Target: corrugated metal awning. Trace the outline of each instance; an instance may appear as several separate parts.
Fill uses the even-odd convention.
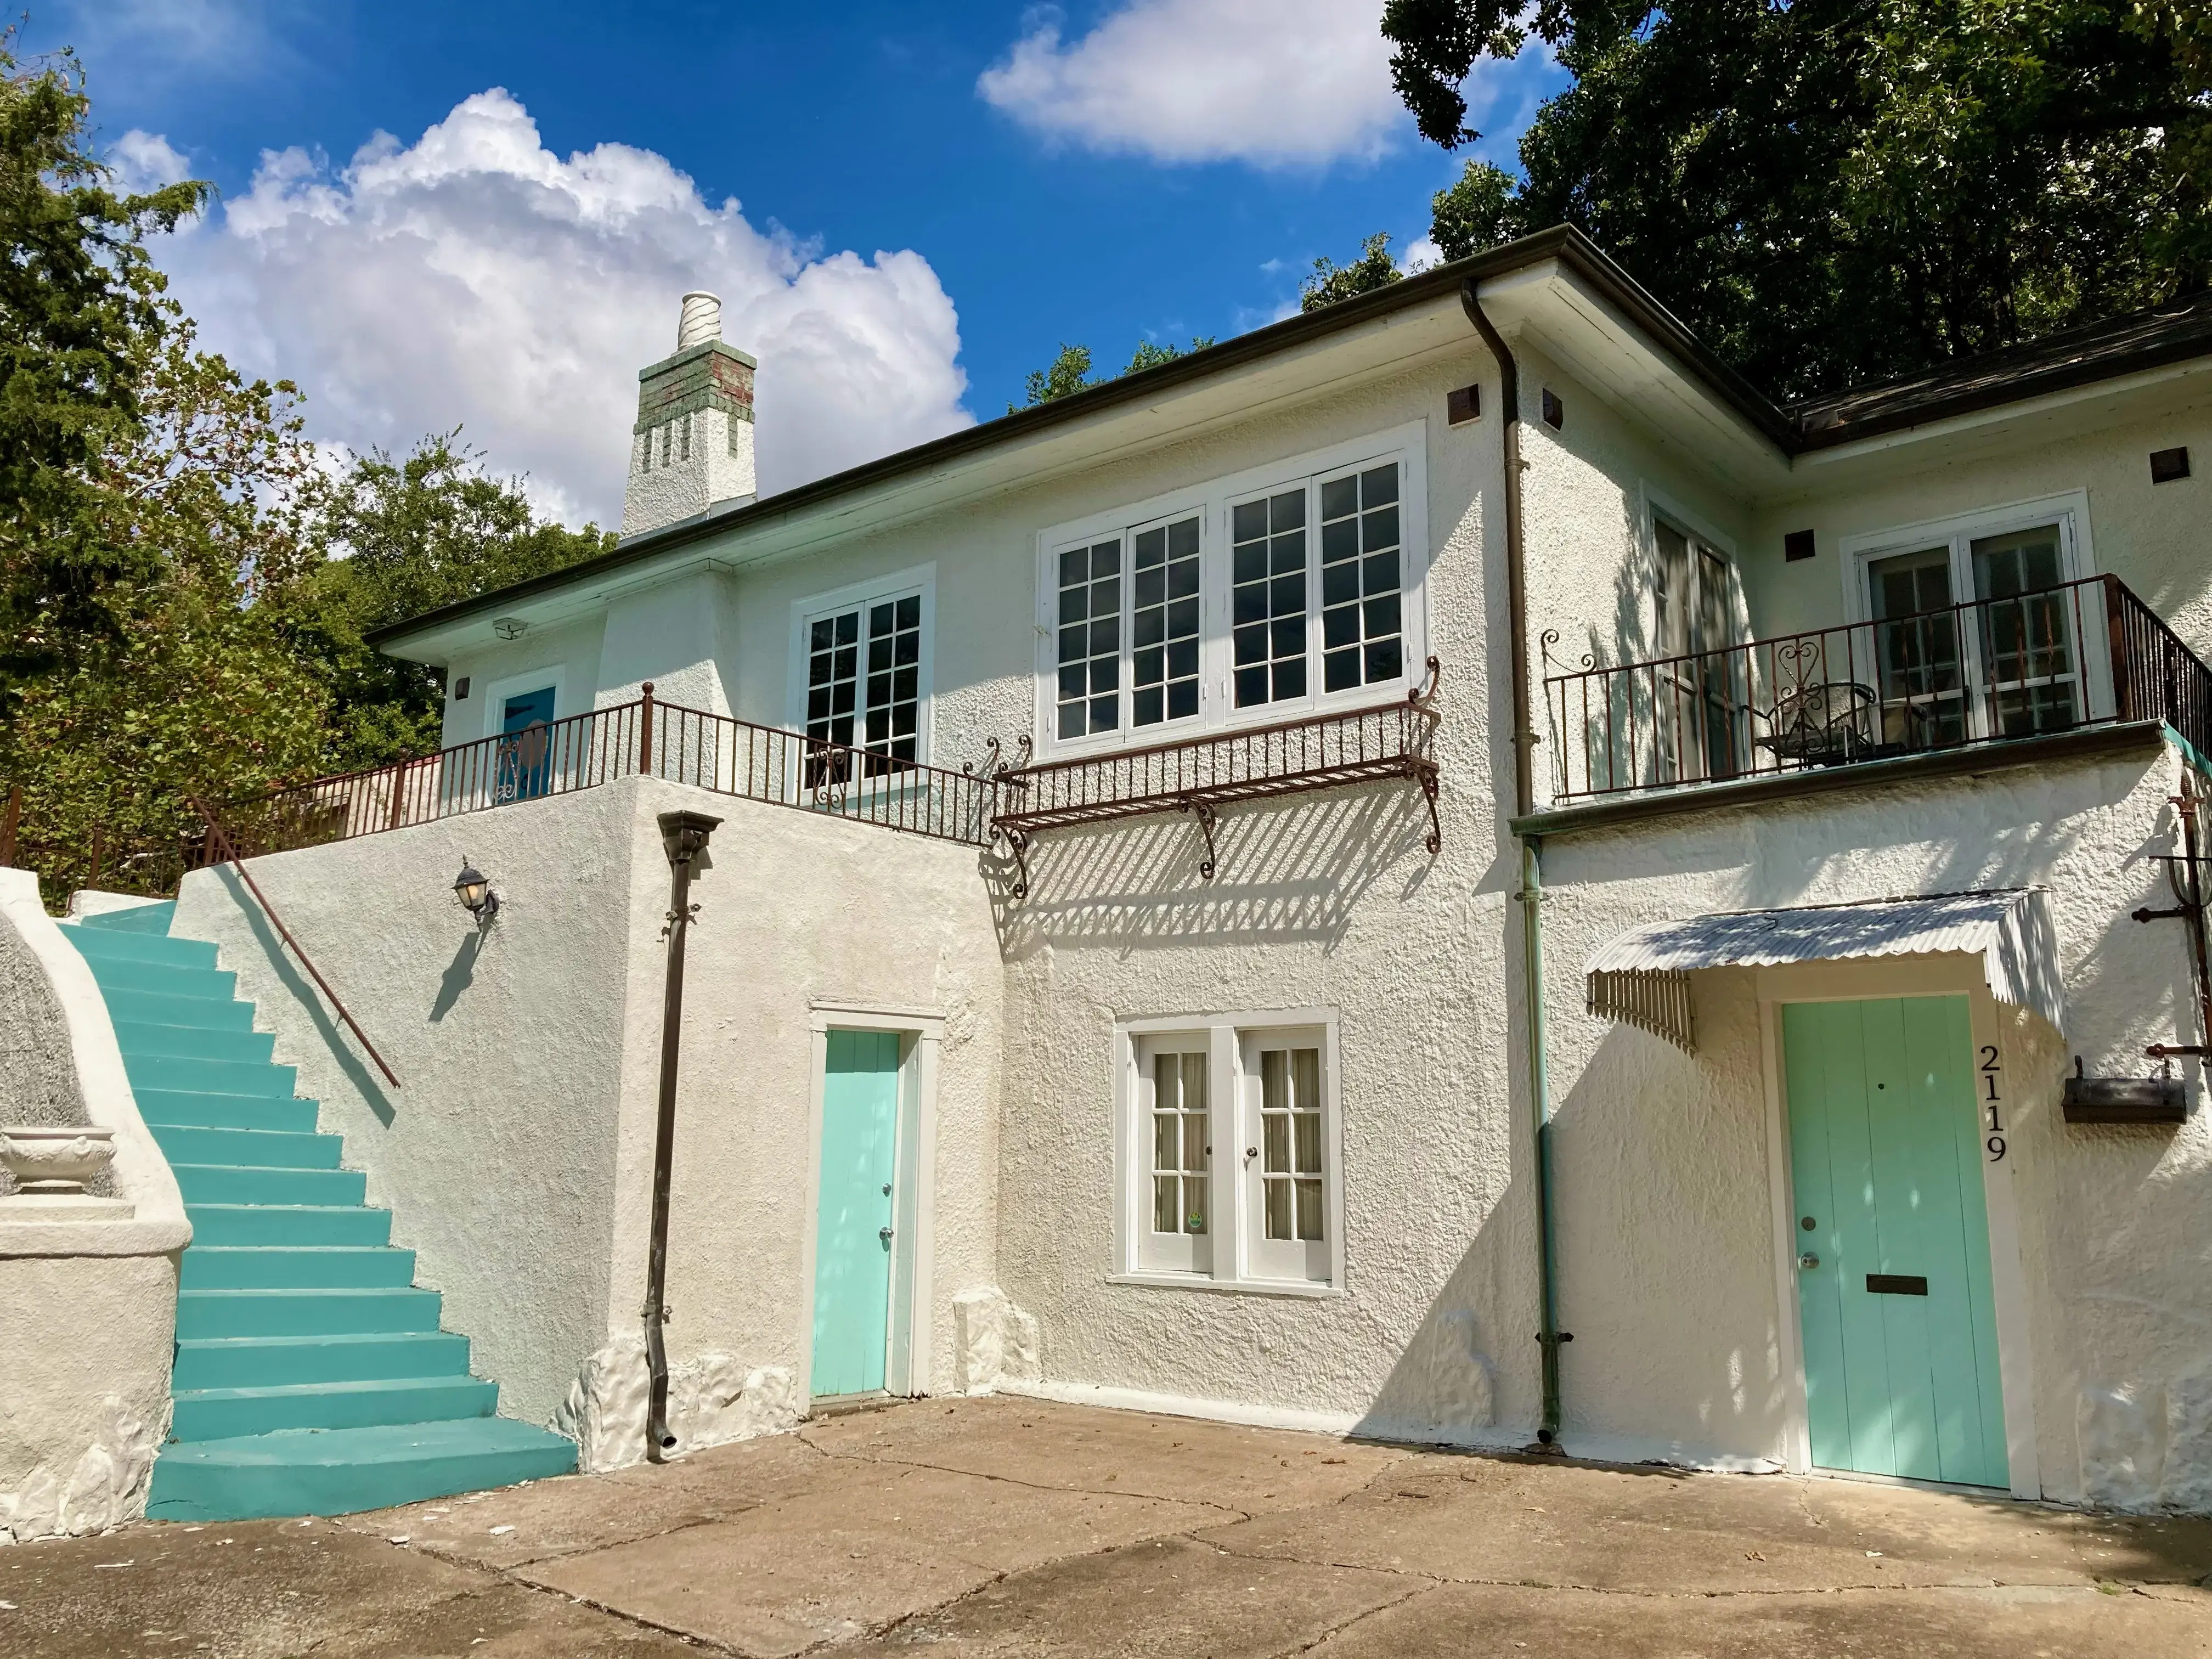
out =
[[[2063,1029],[2063,988],[2049,914],[2038,890],[2019,889],[1883,900],[1838,906],[1717,914],[1650,924],[1620,935],[1593,954],[1584,966],[1590,1013],[1637,1025],[1695,1052],[1689,974],[1698,969],[1881,957],[1962,952],[1981,955],[1989,987],[1996,998],[2037,1012],[2055,1029]]]

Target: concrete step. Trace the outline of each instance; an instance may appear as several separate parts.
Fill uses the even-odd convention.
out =
[[[99,931],[167,934],[175,909],[175,900],[150,902],[76,919],[78,926]]]
[[[441,1298],[437,1291],[408,1287],[365,1288],[201,1289],[179,1291],[175,1328],[179,1340],[331,1335],[435,1332],[439,1327]]]
[[[349,1288],[397,1288],[412,1285],[416,1258],[413,1250],[381,1246],[213,1245],[196,1241],[182,1256],[179,1284],[182,1290]]]
[[[432,1331],[272,1337],[180,1339],[177,1344],[172,1387],[179,1393],[210,1389],[269,1387],[334,1382],[468,1375],[469,1340],[458,1334]]]
[[[292,1097],[297,1087],[296,1067],[255,1059],[234,1060],[135,1052],[118,1034],[126,1072],[134,1091],[147,1089],[204,1093]]]
[[[356,1381],[274,1387],[194,1390],[177,1395],[172,1422],[171,1438],[181,1442],[207,1441],[303,1429],[337,1430],[382,1425],[410,1425],[449,1419],[492,1417],[496,1411],[497,1384],[467,1376]]]
[[[111,1018],[118,1026],[145,1024],[247,1034],[252,1030],[253,1004],[234,1000],[222,1000],[199,995],[186,996],[100,984],[100,988]]]
[[[212,943],[139,931],[100,930],[67,924],[67,936],[88,961],[104,963],[130,963],[211,969],[217,966],[217,947]]]
[[[319,1109],[318,1102],[289,1097],[234,1095],[135,1088],[134,1094],[147,1122],[180,1127],[270,1131],[310,1135],[317,1132]]]
[[[186,1206],[213,1204],[317,1206],[330,1206],[362,1204],[365,1197],[365,1173],[357,1170],[268,1168],[190,1164],[173,1162],[171,1165]]]
[[[127,1066],[133,1058],[171,1057],[216,1060],[235,1064],[258,1065],[269,1063],[275,1042],[272,1032],[132,1023],[118,1018],[113,1027]]]
[[[86,958],[104,994],[110,992],[135,992],[179,999],[194,999],[228,1003],[234,1000],[235,974],[213,968],[182,967],[139,962],[107,959],[94,956]]]
[[[193,1228],[192,1251],[205,1246],[267,1246],[306,1247],[380,1246],[389,1243],[391,1218],[389,1211],[352,1205],[187,1204],[186,1214]]]
[[[329,1170],[337,1169],[344,1145],[339,1136],[243,1127],[175,1125],[149,1121],[155,1139],[172,1164],[221,1165],[301,1170]]]
[[[297,1431],[165,1446],[156,1462],[147,1514],[152,1519],[202,1522],[353,1512],[569,1473],[575,1467],[575,1444],[539,1428],[499,1418],[477,1418],[404,1425]]]

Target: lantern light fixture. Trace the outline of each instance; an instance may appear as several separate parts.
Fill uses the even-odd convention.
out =
[[[468,861],[465,854],[463,867],[452,884],[458,902],[472,915],[480,928],[489,927],[499,910],[501,903],[488,878]]]

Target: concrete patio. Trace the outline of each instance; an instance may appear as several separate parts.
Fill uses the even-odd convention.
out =
[[[906,1403],[611,1476],[571,1478],[339,1520],[133,1527],[106,1535],[0,1551],[0,1651],[21,1656],[589,1656],[865,1654],[921,1649],[945,1655],[1365,1656],[1519,1652],[1554,1656],[2069,1655],[2212,1654],[2212,1522],[2105,1517],[1859,1482],[1697,1474],[1444,1454],[1003,1397]]]

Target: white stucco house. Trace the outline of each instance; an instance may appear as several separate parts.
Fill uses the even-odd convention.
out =
[[[170,932],[214,944],[404,1245],[509,1413],[576,1437],[587,1468],[646,1452],[644,1336],[662,1089],[672,1088],[665,1243],[672,1449],[774,1427],[834,1397],[988,1389],[1388,1437],[1739,1470],[1831,1470],[2132,1508],[2212,1508],[2212,1136],[2201,1108],[2208,996],[2196,875],[2212,726],[2212,567],[2199,459],[2212,452],[2212,304],[2179,305],[1895,384],[1780,408],[1734,375],[1585,239],[1561,229],[775,496],[753,494],[751,365],[691,295],[677,355],[643,371],[622,545],[609,556],[386,629],[380,648],[445,672],[444,753],[236,809],[245,870],[402,1084],[387,1084],[230,866],[185,878]],[[672,811],[715,819],[685,926],[681,1029],[664,1068]],[[448,890],[468,864],[501,901],[478,926]]]

